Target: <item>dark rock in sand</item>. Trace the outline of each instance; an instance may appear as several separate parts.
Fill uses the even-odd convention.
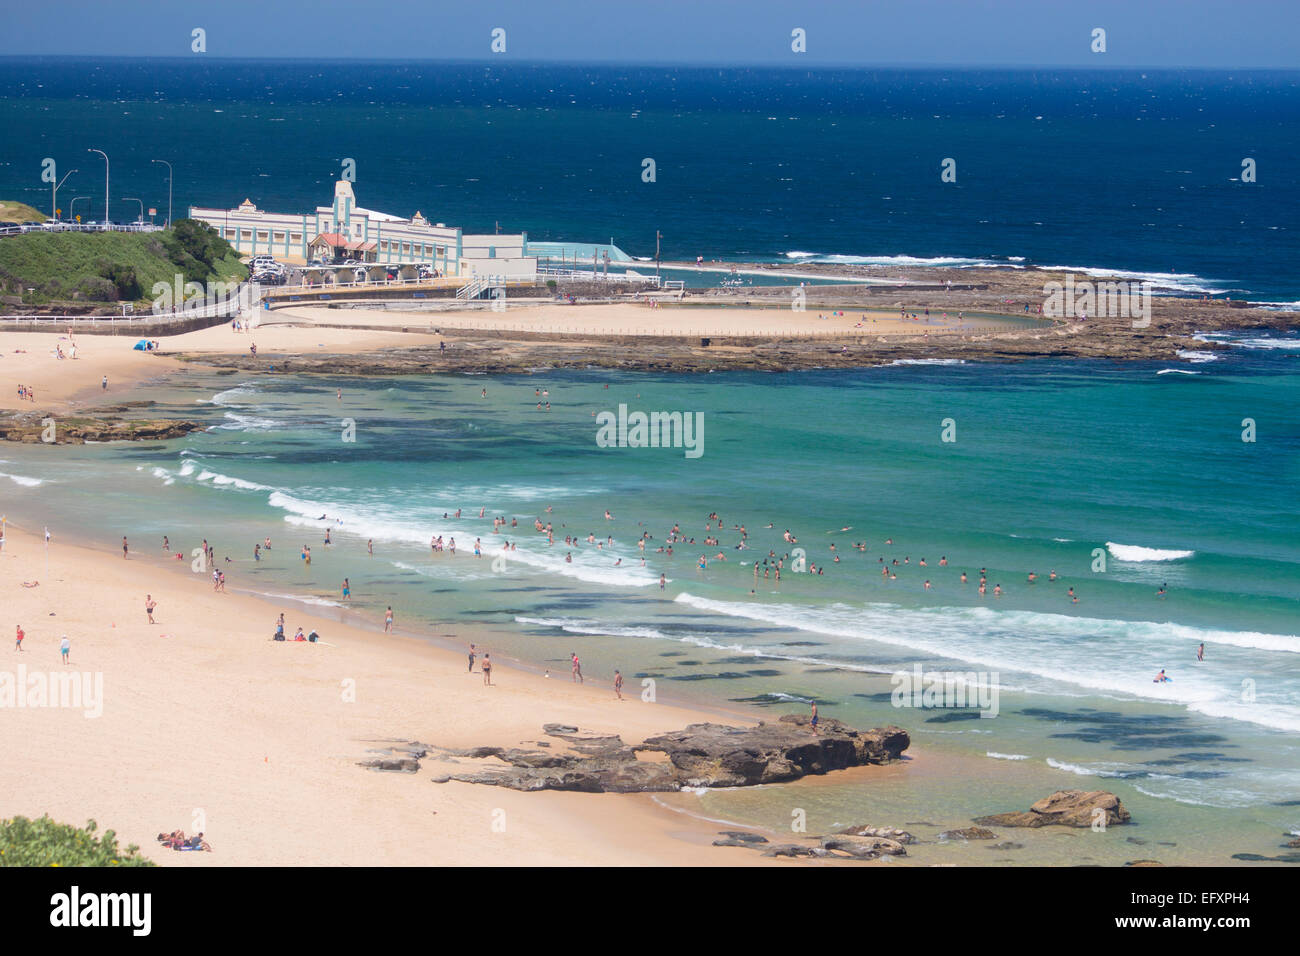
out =
[[[798,844],[774,844],[762,852],[763,857],[777,857],[786,856],[791,857],[814,856],[821,856],[828,855],[826,849]]]
[[[738,786],[785,781],[866,764],[879,764],[898,758],[911,742],[906,732],[894,726],[860,732],[831,718],[823,721],[818,734],[812,733],[807,716],[789,715],[774,723],[745,728],[699,723],[678,731],[649,739],[634,749],[616,735],[586,735],[572,725],[545,724],[545,733],[567,741],[571,753],[489,746],[466,749],[445,749],[419,744],[444,761],[493,758],[503,764],[439,776],[435,782],[454,780],[528,791],[563,790],[586,792],[668,792],[687,786]],[[850,839],[869,838],[901,844],[913,840],[905,831],[864,828],[843,834]],[[638,752],[663,752],[668,761],[638,760]],[[729,839],[743,839],[730,834],[722,834]]]
[[[1094,817],[1104,820],[1105,825],[1128,823],[1132,817],[1114,794],[1103,791],[1086,791],[1069,790],[1056,792],[1032,805],[1029,811],[1003,813],[977,818],[973,821],[978,825],[1012,827],[1037,827],[1053,825],[1087,828],[1092,826]]]
[[[419,760],[414,757],[403,757],[389,756],[360,762],[359,766],[370,769],[392,772],[415,773],[419,768]]]
[[[976,826],[944,831],[939,834],[939,839],[946,840],[988,840],[997,839],[997,835],[992,830]]]
[[[751,833],[746,831],[719,831],[720,836],[740,842],[748,844],[765,844],[769,842],[766,838],[758,834]]]
[[[811,734],[807,715],[785,715],[775,725],[763,722],[753,729],[706,723],[689,725],[686,729],[646,739],[636,750],[665,752],[684,785],[713,787],[738,786],[787,781],[804,776],[897,759],[911,743],[906,732],[894,726],[859,732],[833,719],[823,719],[819,734]]]
[[[1022,849],[1025,845],[1008,841],[987,846],[986,849],[991,850],[997,850],[1002,851]]]
[[[908,832],[900,829],[887,827],[875,827],[863,825],[844,828],[836,833],[838,835],[864,837],[875,837],[890,840],[903,845],[909,845],[918,842],[914,836]]]
[[[822,837],[821,846],[826,849],[846,853],[858,859],[871,859],[881,855],[906,856],[906,849],[899,841],[875,837],[861,837],[844,835]]]
[[[1162,867],[1166,865],[1158,861],[1143,859],[1144,860],[1128,861],[1123,864],[1126,867]]]

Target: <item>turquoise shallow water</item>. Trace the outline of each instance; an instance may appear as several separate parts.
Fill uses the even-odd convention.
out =
[[[365,380],[194,372],[145,391],[210,420],[210,429],[167,444],[5,449],[0,492],[10,516],[111,543],[126,534],[144,551],[168,534],[177,550],[212,541],[233,588],[334,606],[346,575],[359,611],[376,622],[390,603],[409,628],[453,642],[472,631],[499,653],[567,676],[567,654],[578,651],[592,680],[608,680],[615,666],[665,699],[749,703],[780,714],[819,700],[823,714],[861,725],[894,722],[910,730],[919,756],[947,755],[961,774],[935,775],[928,760],[876,786],[829,781],[799,791],[813,822],[964,825],[972,815],[1022,807],[1058,787],[1114,789],[1164,847],[1162,856],[1119,839],[1082,850],[1033,836],[1015,861],[1227,860],[1232,852],[1275,852],[1277,835],[1299,828],[1300,747],[1300,521],[1296,493],[1300,476],[1300,339],[1251,337],[1218,358],[1178,366],[1047,362],[1014,366],[912,364],[849,372],[675,376],[583,372]],[[692,459],[683,448],[599,447],[596,415],[619,408],[700,414],[703,454]],[[999,691],[995,719],[959,707],[895,707],[890,675],[914,669],[969,674]],[[780,788],[679,797],[708,815],[786,826],[791,796]],[[780,583],[752,570],[798,549],[825,573],[795,572],[787,559]],[[429,552],[433,534],[456,538],[457,556]],[[275,547],[258,563],[251,548],[269,534]],[[554,545],[533,529],[535,519],[554,523]],[[1241,441],[1244,418],[1255,420],[1256,442]],[[980,568],[987,568],[988,594],[977,594]],[[355,422],[355,442],[344,441],[345,418]],[[683,537],[665,552],[674,523]],[[1173,682],[1151,682],[1163,667]]]

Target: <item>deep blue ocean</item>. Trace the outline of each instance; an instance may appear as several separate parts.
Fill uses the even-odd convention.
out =
[[[233,206],[247,197],[268,210],[298,212],[329,202],[343,158],[355,159],[357,199],[366,207],[407,216],[415,212],[473,231],[526,231],[533,240],[614,241],[632,256],[654,256],[655,230],[662,231],[664,258],[741,260],[1040,264],[1158,275],[1171,287],[1274,302],[1300,302],[1300,72],[1248,72],[906,70],[820,71],[538,65],[234,61],[197,58],[165,60],[0,59],[0,195],[47,208],[51,191],[39,180],[44,156],[75,173],[61,195],[90,195],[77,210],[96,219],[102,215],[103,167],[91,146],[110,154],[114,197],[137,196],[163,213],[168,202],[163,158],[175,166],[175,205]],[[114,218],[134,217],[137,206],[114,198]],[[956,182],[940,181],[944,159],[956,161]],[[1240,181],[1246,158],[1255,160],[1256,182]],[[655,160],[656,182],[641,181],[645,158]]]

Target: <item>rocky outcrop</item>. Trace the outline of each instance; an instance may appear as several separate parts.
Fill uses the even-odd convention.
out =
[[[560,790],[587,792],[666,792],[688,787],[743,786],[786,781],[861,765],[884,763],[898,758],[911,742],[906,732],[896,727],[860,731],[828,718],[814,735],[807,717],[793,715],[749,728],[704,723],[649,739],[632,748],[616,735],[589,734],[569,725],[547,724],[544,733],[565,742],[566,750],[485,746],[462,750],[408,742],[390,745],[380,757],[359,763],[371,769],[411,772],[410,762],[429,756],[443,763],[490,760],[493,764],[464,771],[439,771],[431,778],[437,783],[456,781],[504,787],[521,791]],[[901,845],[912,837],[903,831],[865,828],[840,835],[849,840],[874,840]]]
[[[950,830],[941,832],[938,837],[941,840],[964,840],[968,841],[997,839],[997,835],[993,831],[983,827],[974,826],[970,827]]]
[[[843,833],[820,837],[817,843],[794,843],[770,844],[765,837],[742,831],[722,831],[712,845],[724,847],[739,847],[760,850],[763,857],[816,857],[832,859],[874,860],[884,856],[906,856],[908,852],[901,841],[871,836],[859,836]],[[909,837],[904,831],[893,831]]]
[[[977,818],[973,822],[982,826],[1027,827],[1033,828],[1054,825],[1082,828],[1091,827],[1095,820],[1103,820],[1105,825],[1128,823],[1132,817],[1114,794],[1103,791],[1086,791],[1070,790],[1056,792],[1032,805],[1029,811],[1003,813]]]
[[[819,732],[813,735],[806,715],[785,715],[775,724],[762,722],[755,728],[741,728],[717,724],[693,724],[682,730],[646,739],[636,750],[665,752],[683,785],[709,787],[741,786],[781,782],[856,766],[885,763],[897,759],[911,743],[907,732],[893,726],[860,732],[834,719],[823,719]]]
[[[125,419],[119,420],[79,417],[65,417],[49,413],[37,413],[29,412],[0,417],[0,440],[33,444],[83,444],[87,442],[162,440],[180,437],[205,427],[201,423],[185,420],[157,419]]]
[[[713,841],[713,846],[724,846],[754,848],[769,842],[764,836],[743,831],[720,831],[719,838]]]
[[[906,856],[906,848],[899,842],[888,839],[872,837],[859,837],[843,835],[834,835],[821,838],[821,845],[824,849],[838,851],[857,859],[873,859],[883,855]]]
[[[916,838],[910,833],[900,829],[888,827],[875,827],[862,825],[862,826],[849,827],[838,831],[838,835],[863,837],[874,837],[886,839],[905,845],[913,844],[917,842]]]

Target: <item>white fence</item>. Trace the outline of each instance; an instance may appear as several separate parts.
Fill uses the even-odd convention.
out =
[[[30,233],[53,232],[150,232],[164,231],[165,227],[148,223],[114,223],[110,224],[92,223],[74,223],[61,222],[41,224],[32,226],[20,225],[0,227],[0,236],[10,236]]]
[[[87,324],[112,327],[117,325],[130,326],[154,325],[194,319],[225,317],[233,317],[245,309],[255,309],[260,301],[261,293],[256,284],[242,283],[235,295],[222,298],[215,302],[199,304],[183,304],[167,311],[117,315],[30,315],[0,316],[0,323],[16,326],[67,325]]]
[[[662,284],[659,276],[620,273],[616,272],[612,273],[593,270],[589,271],[566,268],[545,267],[539,266],[537,271],[540,278],[564,278],[585,281],[637,282],[658,287]]]

